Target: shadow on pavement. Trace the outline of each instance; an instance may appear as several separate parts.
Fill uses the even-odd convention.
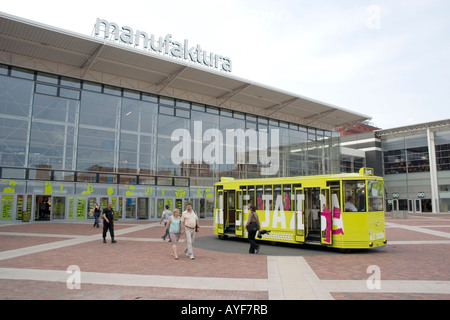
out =
[[[258,255],[275,256],[307,256],[324,255],[343,254],[334,248],[330,248],[312,245],[298,245],[292,244],[261,241],[257,241],[261,246]],[[195,239],[195,247],[200,249],[230,253],[248,253],[249,248],[249,244],[248,240],[235,237],[230,237],[226,239],[222,240],[215,236],[206,236],[204,237],[199,237]]]

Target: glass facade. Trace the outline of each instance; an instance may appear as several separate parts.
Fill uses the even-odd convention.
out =
[[[433,132],[435,153],[432,158],[429,152],[432,150],[428,144],[427,132],[401,136],[386,137],[382,139],[382,143],[385,184],[390,207],[394,210],[402,210],[412,212],[433,212],[432,191],[431,166],[435,166],[437,174],[437,188],[439,195],[439,212],[449,212],[450,208],[450,160],[450,130],[441,129],[440,131]],[[430,163],[431,159],[435,159],[435,163]]]
[[[93,202],[112,202],[120,218],[159,218],[161,205],[182,206],[186,200],[193,201],[202,218],[212,215],[213,184],[223,176],[239,178],[262,177],[264,169],[276,176],[288,176],[338,173],[340,169],[339,138],[336,133],[207,105],[85,81],[0,64],[0,151],[2,220],[17,219],[25,212],[35,219],[89,219],[89,208]],[[440,150],[443,160],[448,152]],[[175,132],[185,133],[178,136]],[[46,202],[50,209],[44,207]]]
[[[388,139],[387,141],[383,141],[384,159],[384,175],[403,173],[424,172],[430,172],[429,163],[429,159],[427,138],[426,134],[415,135],[404,137]]]

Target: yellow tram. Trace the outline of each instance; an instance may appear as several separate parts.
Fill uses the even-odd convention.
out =
[[[232,178],[223,178],[215,186],[214,233],[220,237],[235,236],[243,238],[247,238],[247,231],[245,227],[247,221],[249,204],[255,205],[259,217],[261,230],[266,230],[258,237],[262,240],[290,243],[320,245],[345,249],[352,249],[371,248],[383,246],[387,243],[385,232],[384,191],[383,178],[374,176],[372,168],[361,168],[359,173],[295,177],[250,179],[236,180]]]

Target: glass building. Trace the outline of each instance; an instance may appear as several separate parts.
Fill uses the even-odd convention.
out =
[[[386,198],[387,202],[386,211],[403,211],[411,213],[421,213],[425,212],[442,213],[450,212],[450,119],[413,125],[344,136],[340,140],[342,162],[342,172],[352,172],[363,164],[374,169],[376,175],[384,177]]]
[[[378,131],[377,134],[382,140],[383,161],[384,177],[388,195],[387,199],[392,210],[408,211],[412,213],[427,212],[450,212],[450,120],[444,120],[435,122]]]
[[[348,122],[364,120],[368,117],[220,73],[212,71],[112,43],[51,28],[15,17],[1,14],[0,19],[0,174],[1,222],[21,221],[80,221],[92,219],[90,211],[96,201],[103,207],[112,202],[118,219],[159,219],[164,206],[183,208],[187,201],[193,202],[194,210],[203,218],[213,216],[213,184],[223,176],[240,178],[340,173],[339,135],[333,129]]]

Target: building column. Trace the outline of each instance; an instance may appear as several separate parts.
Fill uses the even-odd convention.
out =
[[[429,158],[430,176],[431,187],[432,197],[432,213],[440,213],[439,192],[438,188],[437,171],[436,157],[435,146],[434,133],[428,127],[427,132],[427,138]]]

